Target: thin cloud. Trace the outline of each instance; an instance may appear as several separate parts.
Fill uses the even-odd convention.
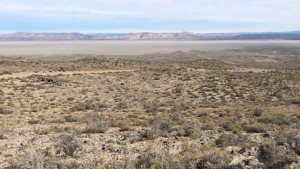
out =
[[[219,22],[219,25],[225,27],[227,23],[236,23],[240,25],[244,25],[246,30],[250,23],[255,27],[260,24],[264,26],[260,29],[275,29],[271,27],[277,24],[281,28],[290,26],[293,29],[300,25],[299,21],[294,17],[300,16],[299,6],[300,8],[300,1],[296,0],[210,0],[187,0],[183,1],[175,0],[153,0],[149,1],[133,0],[92,0],[88,1],[78,0],[54,0],[50,1],[46,0],[2,0],[0,3],[0,15],[11,17],[11,20],[21,20],[26,17],[32,20],[36,18],[47,20],[56,19],[60,20],[64,19],[71,24],[73,20],[88,24],[87,21],[91,22],[100,22],[104,21],[108,24],[114,25],[119,22],[126,22],[130,23],[137,22],[142,22],[153,23],[153,28],[155,24],[181,22],[181,21],[193,23],[208,22]],[[126,26],[120,29],[137,29],[141,30],[143,29],[134,27],[128,28],[126,24]],[[117,29],[115,26],[110,29]],[[179,28],[174,27],[174,31]],[[269,28],[265,25],[270,24]]]

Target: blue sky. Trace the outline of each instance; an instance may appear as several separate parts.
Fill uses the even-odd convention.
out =
[[[248,31],[252,32],[300,30],[300,21],[297,16],[300,16],[300,0],[146,0],[45,0],[0,0],[0,33],[7,33],[19,31],[38,32],[72,32],[95,33],[109,33],[146,32],[173,32],[190,31],[199,33],[216,32],[243,32]]]

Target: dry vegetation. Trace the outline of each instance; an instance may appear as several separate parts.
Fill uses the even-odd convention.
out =
[[[281,58],[269,50],[253,51],[230,51],[222,58],[213,57],[216,53],[202,53],[198,51],[187,53],[178,52],[170,54],[160,54],[119,58],[109,57],[82,57],[82,59],[63,61],[54,61],[2,58],[0,64],[0,168],[15,169],[40,168],[53,169],[108,168],[140,169],[149,168],[158,169],[162,168],[179,169],[224,169],[261,168],[271,169],[300,168],[300,75],[297,52],[293,51],[292,62],[285,60],[292,54],[285,50],[278,50],[283,58],[270,67],[270,63],[257,64],[253,58],[260,61],[274,57]],[[230,59],[228,53],[235,53]],[[27,73],[28,77],[18,76]],[[235,58],[235,64],[230,63]],[[206,59],[200,57],[205,55]],[[248,52],[249,57],[245,58]]]

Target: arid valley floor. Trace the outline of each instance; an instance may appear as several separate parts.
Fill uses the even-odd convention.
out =
[[[67,53],[43,56],[25,54],[27,55],[0,56],[0,168],[13,169],[43,168],[60,169],[102,168],[113,169],[121,168],[128,169],[144,169],[148,168],[159,169],[264,169],[300,168],[300,48],[264,48],[256,49],[194,50],[171,52],[147,54],[123,55],[77,54]]]

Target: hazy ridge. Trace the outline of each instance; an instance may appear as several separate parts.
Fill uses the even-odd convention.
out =
[[[100,34],[93,34],[71,33],[45,33],[23,32],[18,32],[10,34],[0,34],[0,41],[44,41],[75,40],[300,40],[300,35],[299,31],[286,32],[282,32],[250,33],[252,32],[246,33],[216,33],[198,34],[185,31],[181,33],[154,33],[148,32],[134,33],[130,33],[126,34],[120,33],[112,34],[114,33]]]

